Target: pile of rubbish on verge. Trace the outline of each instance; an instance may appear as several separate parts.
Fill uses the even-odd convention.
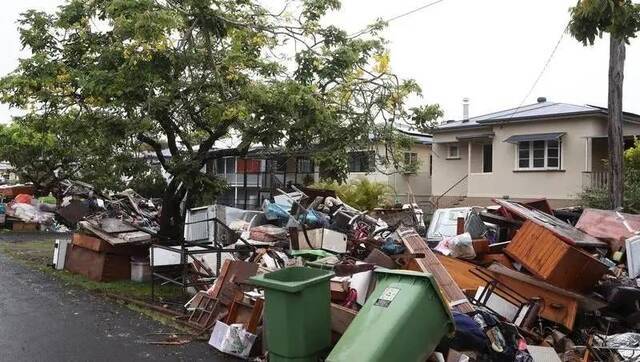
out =
[[[54,254],[54,265],[99,281],[127,279],[152,283],[152,307],[168,312],[195,332],[188,336],[176,336],[152,343],[171,345],[185,344],[204,335],[217,350],[244,359],[374,360],[497,361],[593,361],[640,360],[640,285],[640,216],[614,211],[573,208],[552,210],[546,200],[524,203],[495,198],[493,206],[436,210],[427,229],[422,220],[422,211],[413,203],[398,209],[364,213],[344,203],[330,191],[306,189],[274,196],[258,211],[215,205],[187,210],[182,240],[168,240],[157,235],[160,207],[130,191],[108,196],[98,195],[88,185],[70,183],[67,190],[68,202],[55,210],[53,219],[75,230],[71,241],[59,241]],[[155,297],[155,284],[174,284],[190,295],[180,302]],[[29,204],[41,213],[46,213],[31,202],[7,203],[7,217],[20,218],[27,214],[19,204]]]

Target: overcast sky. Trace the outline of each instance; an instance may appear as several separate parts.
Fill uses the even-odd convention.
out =
[[[471,116],[518,106],[533,84],[559,39],[568,21],[568,10],[577,0],[445,0],[433,6],[391,22],[384,33],[389,42],[392,70],[403,78],[415,78],[423,89],[425,103],[438,103],[444,108],[446,120],[461,118],[463,96],[471,99]],[[535,102],[537,96],[546,96],[550,101],[607,106],[608,39],[599,39],[594,47],[585,47],[566,34],[562,40],[546,71],[524,104]],[[343,0],[343,8],[326,19],[353,32],[360,30],[377,18],[387,19],[427,4],[433,0]],[[19,0],[15,1],[2,1],[0,16],[0,42],[3,46],[3,53],[0,59],[0,73],[5,74],[14,69],[20,56],[20,47],[16,27],[16,21],[20,13],[29,8],[53,10],[62,0]],[[633,40],[628,48],[625,66],[624,109],[640,114],[640,40]],[[7,106],[0,106],[0,121],[6,121],[9,117]]]

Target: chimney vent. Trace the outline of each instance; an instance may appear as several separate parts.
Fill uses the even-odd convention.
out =
[[[547,101],[546,97],[538,97],[537,100],[538,103],[542,103],[547,102]]]
[[[469,98],[466,97],[462,99],[463,113],[463,122],[468,122],[469,118]]]

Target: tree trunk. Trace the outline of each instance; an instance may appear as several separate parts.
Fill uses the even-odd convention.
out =
[[[625,45],[624,41],[611,36],[610,41],[610,46],[608,100],[608,137],[609,159],[609,180],[608,184],[611,203],[612,208],[615,209],[623,206],[624,183],[623,180],[623,153],[624,149],[623,144],[623,104],[622,106],[625,51]]]
[[[159,233],[163,238],[175,241],[179,240],[182,233],[183,217],[180,207],[181,202],[185,195],[184,188],[179,188],[179,181],[178,183],[174,177],[170,182],[165,189],[163,197],[161,214],[160,215],[160,229]]]

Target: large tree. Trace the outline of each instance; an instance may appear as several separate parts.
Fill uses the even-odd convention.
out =
[[[133,151],[138,148],[138,144],[124,140],[113,141],[105,138],[93,137],[89,126],[74,117],[58,117],[54,118],[40,117],[22,117],[13,123],[0,126],[0,160],[9,161],[22,182],[31,182],[37,195],[47,194],[56,190],[61,180],[72,179],[90,182],[99,189],[119,190],[126,185],[127,176],[134,176],[146,170],[146,165],[141,158],[131,157]]]
[[[596,38],[608,32],[610,39],[610,48],[608,82],[608,120],[609,176],[608,185],[612,208],[618,208],[623,206],[624,185],[623,154],[624,149],[623,136],[623,88],[625,51],[625,44],[629,44],[629,39],[635,37],[637,32],[640,28],[640,5],[634,3],[630,0],[579,0],[575,7],[571,7],[571,19],[569,25],[569,30],[573,37],[585,44],[593,45]]]
[[[206,190],[220,190],[225,182],[200,171],[211,159],[245,154],[250,146],[283,147],[286,151],[311,153],[325,173],[338,180],[346,176],[347,150],[371,148],[371,136],[386,143],[388,147],[379,160],[397,164],[395,123],[405,119],[420,127],[427,125],[440,114],[437,107],[429,106],[408,110],[405,99],[420,91],[415,81],[399,79],[389,72],[388,58],[380,32],[385,24],[377,22],[355,37],[320,20],[326,13],[339,8],[339,0],[307,0],[288,2],[279,10],[268,9],[251,0],[70,0],[54,14],[29,10],[20,20],[21,42],[31,53],[14,72],[3,79],[0,84],[4,101],[23,110],[26,115],[17,121],[70,116],[91,124],[92,136],[117,141],[133,137],[152,148],[163,167],[172,177],[163,197],[162,232],[166,234],[182,221],[184,208],[192,205],[197,195]],[[232,137],[239,145],[233,149],[218,149],[215,142]],[[162,144],[167,144],[171,157],[164,157]]]

